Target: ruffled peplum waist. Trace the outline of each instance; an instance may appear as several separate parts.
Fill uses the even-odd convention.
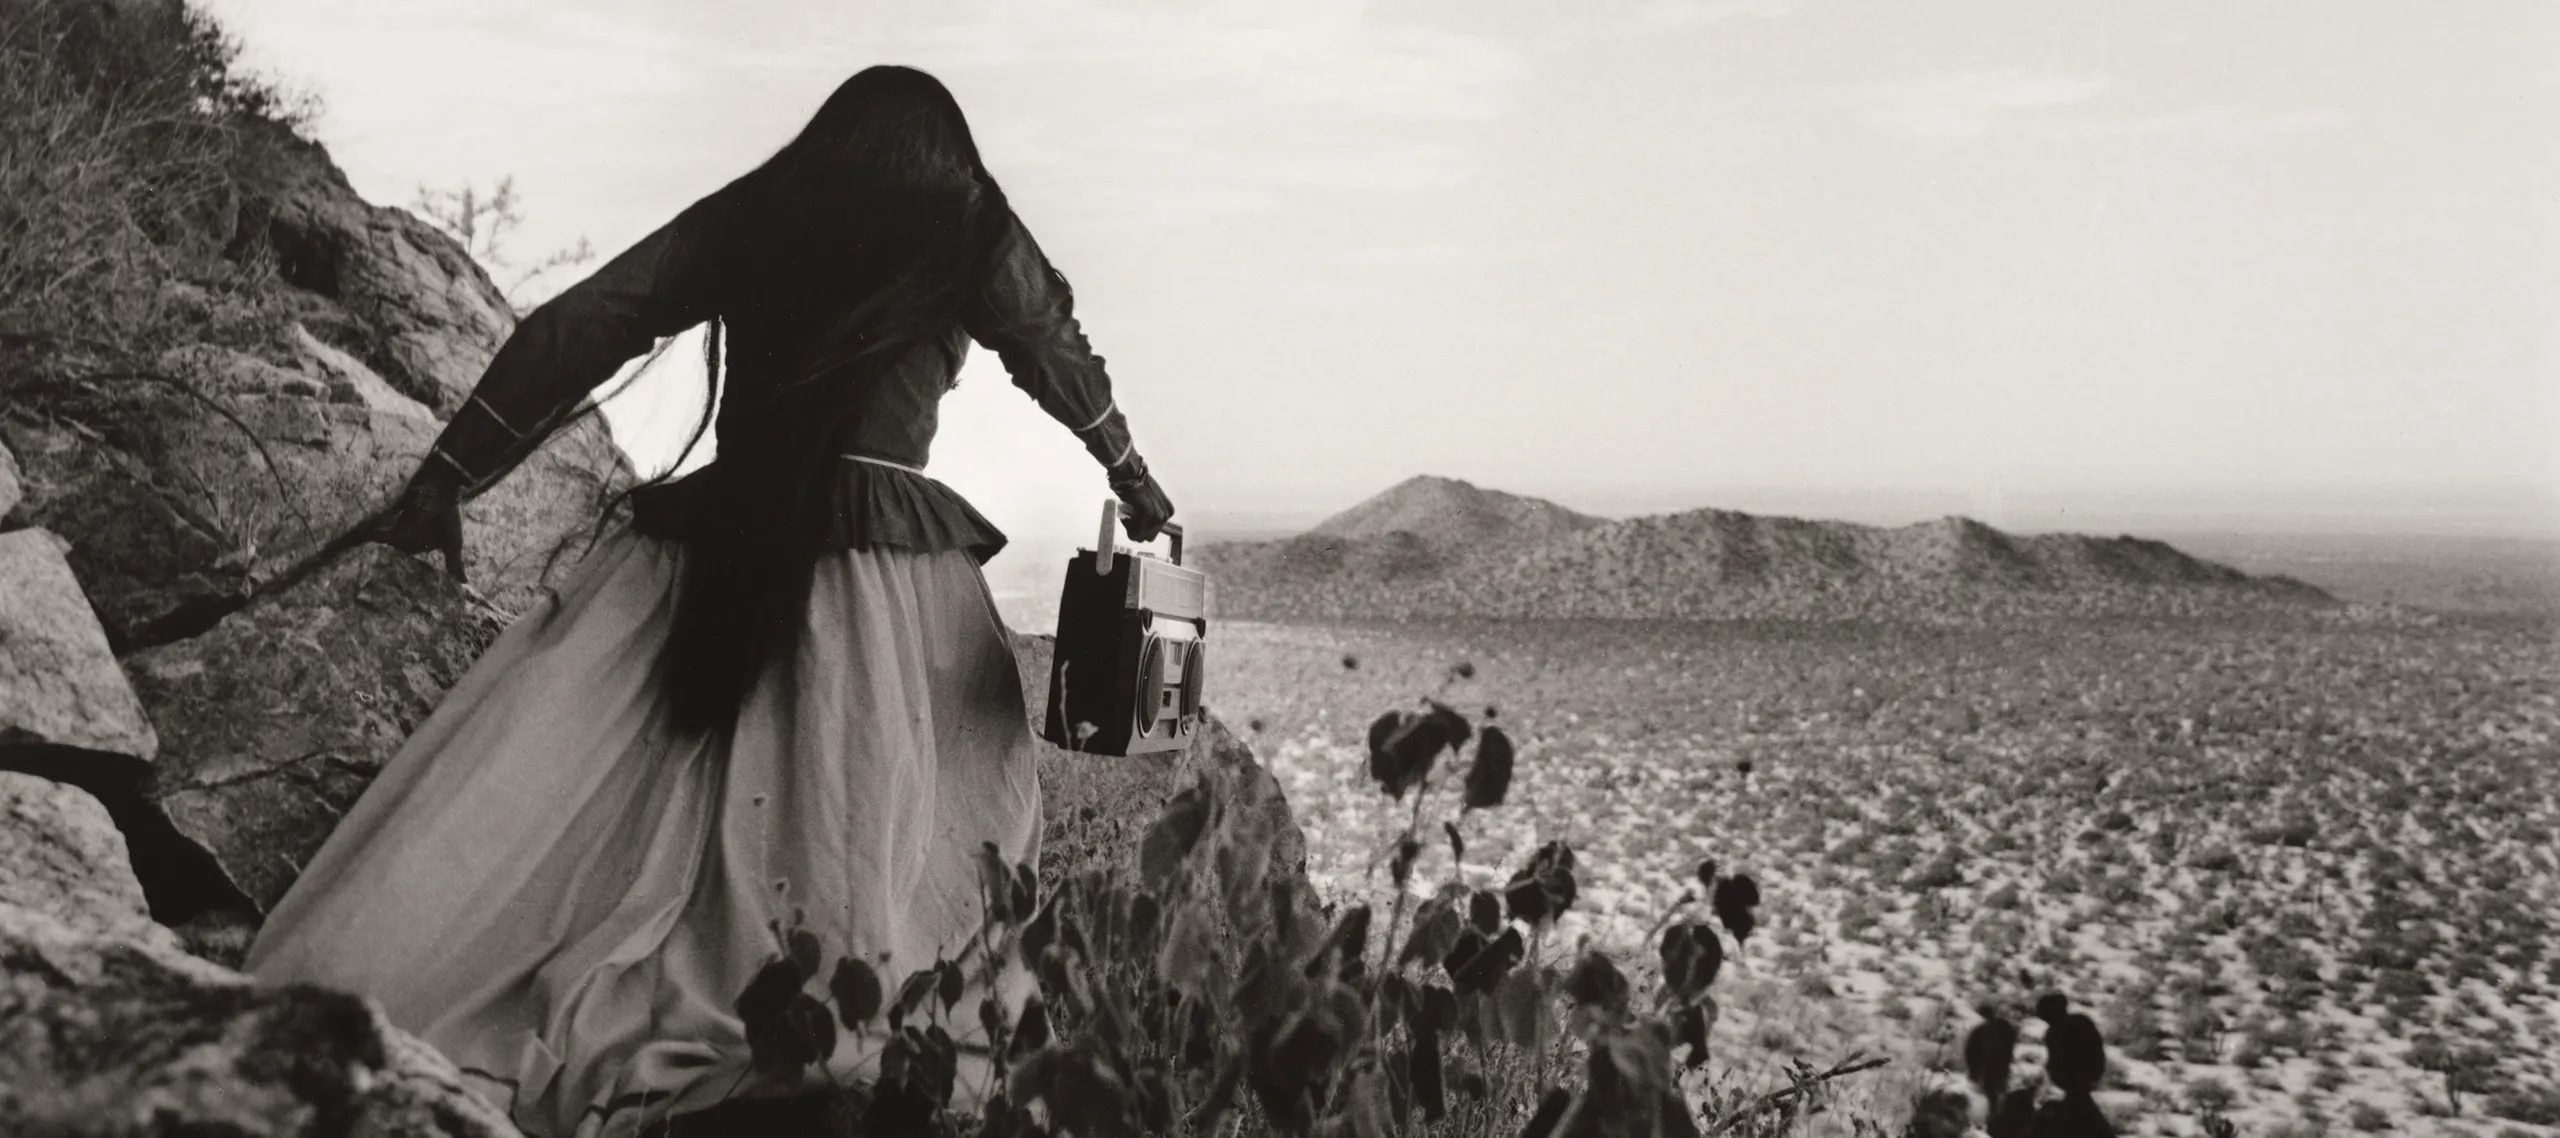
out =
[[[808,531],[822,548],[866,550],[885,547],[927,552],[967,550],[983,565],[1005,546],[1008,538],[953,489],[915,469],[881,460],[843,455],[814,500]],[[717,540],[708,523],[712,510],[709,478],[718,467],[714,464],[664,484],[642,489],[633,494],[633,528],[646,536],[681,541]]]

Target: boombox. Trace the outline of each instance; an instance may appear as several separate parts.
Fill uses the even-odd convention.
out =
[[[1121,515],[1118,501],[1105,502],[1097,546],[1070,557],[1062,590],[1043,735],[1051,743],[1074,751],[1123,756],[1178,750],[1190,746],[1203,722],[1206,615],[1211,588],[1205,574],[1182,564],[1182,529],[1168,523],[1169,559],[1143,551],[1116,552],[1115,529]]]

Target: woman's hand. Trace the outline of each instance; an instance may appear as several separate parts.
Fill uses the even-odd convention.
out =
[[[1124,529],[1133,542],[1151,542],[1174,515],[1175,507],[1153,476],[1141,469],[1132,480],[1114,480],[1112,489],[1123,505],[1122,514]]]
[[[430,462],[410,481],[399,500],[367,522],[364,538],[412,554],[441,552],[447,574],[457,583],[466,582],[462,553],[462,522],[459,506],[462,487],[459,474],[441,463]]]

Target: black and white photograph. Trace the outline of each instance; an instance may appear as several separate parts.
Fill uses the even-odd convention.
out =
[[[0,0],[0,1136],[78,1138],[2560,1138],[2560,3],[2125,0]]]

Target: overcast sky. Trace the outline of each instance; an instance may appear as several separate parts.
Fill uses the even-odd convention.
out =
[[[1189,515],[1323,514],[1415,473],[1442,473],[1607,513],[1717,505],[1899,522],[1955,511],[2022,528],[2201,523],[2323,529],[2523,529],[2560,522],[2560,4],[1901,3],[1147,3],[213,0],[260,66],[322,98],[317,133],[368,197],[404,203],[418,187],[516,178],[529,217],[514,246],[525,258],[584,237],[611,253],[770,153],[851,72],[876,61],[922,65],[954,88],[997,175],[1066,276],[1151,460]],[[979,353],[950,405],[932,466],[1047,561],[1101,500],[1091,462]],[[687,368],[669,365],[615,418],[644,457],[690,408]]]

